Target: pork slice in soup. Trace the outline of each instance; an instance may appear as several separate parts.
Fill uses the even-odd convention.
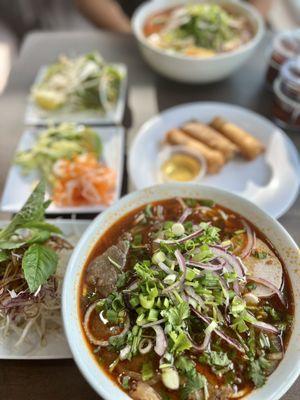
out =
[[[241,216],[208,200],[186,199],[172,199],[145,205],[126,215],[116,223],[101,237],[93,250],[83,271],[80,298],[82,324],[89,345],[101,367],[131,398],[139,400],[181,399],[185,400],[218,400],[244,397],[255,388],[261,387],[283,358],[293,320],[293,300],[289,280],[283,263],[276,251],[260,231]]]

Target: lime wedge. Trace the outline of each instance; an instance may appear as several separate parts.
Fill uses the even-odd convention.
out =
[[[48,90],[42,89],[35,89],[33,93],[33,97],[38,106],[44,109],[49,110],[55,110],[59,108],[64,105],[65,101],[65,96],[55,91]]]

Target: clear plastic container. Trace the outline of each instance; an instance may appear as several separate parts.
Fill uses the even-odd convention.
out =
[[[300,134],[300,56],[297,57],[286,62],[281,69],[279,77],[275,81],[273,87],[274,92],[273,115],[276,122],[281,126],[298,130]]]
[[[300,54],[300,29],[296,29],[298,30],[284,32],[280,33],[275,37],[273,42],[272,47],[270,58],[269,65],[266,76],[266,81],[271,86],[278,76],[282,65],[287,61],[292,58]]]

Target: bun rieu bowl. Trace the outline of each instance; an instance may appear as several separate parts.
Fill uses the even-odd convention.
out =
[[[263,386],[269,376],[277,367],[284,355],[293,321],[293,296],[289,280],[282,260],[264,235],[254,226],[240,215],[209,200],[173,198],[149,204],[132,211],[113,224],[99,240],[92,251],[82,274],[80,292],[80,310],[82,325],[89,346],[102,369],[134,400],[158,400],[167,399],[200,400],[241,399],[255,388]]]
[[[234,51],[244,44],[251,40],[254,35],[253,29],[249,21],[245,15],[239,14],[230,10],[229,6],[209,3],[202,3],[200,4],[193,4],[174,7],[163,10],[148,17],[144,26],[144,34],[148,42],[157,48],[194,57],[210,57],[220,53]]]

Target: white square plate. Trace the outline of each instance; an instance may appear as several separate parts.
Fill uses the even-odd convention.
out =
[[[115,106],[109,112],[105,113],[100,111],[90,110],[71,112],[67,112],[64,108],[54,111],[46,111],[37,106],[31,97],[29,95],[25,116],[25,125],[47,125],[50,123],[59,123],[67,121],[69,122],[98,125],[120,124],[123,118],[126,100],[127,74],[127,67],[123,64],[113,64],[123,76],[120,87],[119,97]],[[42,66],[37,74],[34,85],[39,84],[42,80],[46,72],[47,66]]]
[[[46,336],[46,342],[42,345],[39,338],[33,333],[29,332],[28,339],[18,347],[14,346],[18,339],[17,334],[11,334],[3,339],[2,341],[0,337],[0,359],[57,359],[72,358],[72,356],[63,331],[63,326],[61,323],[61,330],[49,331]],[[47,221],[60,228],[63,232],[66,239],[75,245],[91,222],[88,220],[70,220],[55,219]],[[9,221],[0,221],[0,228],[6,226]],[[71,256],[72,251],[70,251]]]
[[[100,127],[102,128],[93,127],[93,130],[98,134],[102,141],[103,149],[101,159],[106,165],[116,171],[116,188],[113,203],[120,197],[123,177],[124,152],[125,148],[124,141],[124,129],[121,127]],[[21,173],[20,166],[12,165],[8,174],[0,207],[2,211],[15,212],[19,211],[31,193],[34,187],[37,183],[39,179],[38,173],[34,172],[29,175],[25,176]],[[99,213],[108,207],[104,205],[90,205],[74,207],[58,207],[52,203],[47,210],[48,214],[90,213]],[[24,150],[31,148],[35,142],[42,129],[33,127],[27,129],[21,137],[17,151]],[[50,197],[48,192],[47,197]]]

